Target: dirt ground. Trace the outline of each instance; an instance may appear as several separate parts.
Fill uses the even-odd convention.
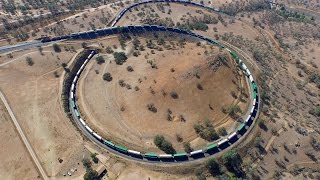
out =
[[[219,49],[214,46],[212,50],[208,45],[206,48],[198,46],[194,43],[187,43],[184,48],[176,48],[176,50],[171,50],[155,51],[154,55],[149,50],[141,51],[141,55],[137,57],[130,55],[126,63],[120,66],[115,64],[110,55],[105,55],[106,63],[98,65],[94,60],[87,65],[85,73],[81,77],[80,90],[78,99],[83,117],[93,128],[103,135],[113,140],[133,147],[137,146],[141,150],[148,150],[157,151],[153,144],[153,139],[155,135],[162,134],[176,145],[177,150],[182,151],[182,143],[178,143],[176,139],[176,134],[180,134],[184,141],[191,142],[196,147],[202,147],[206,142],[198,139],[193,127],[194,124],[209,119],[216,128],[223,126],[231,133],[237,123],[221,111],[222,108],[235,103],[235,99],[230,95],[231,91],[238,93],[236,76],[232,73],[234,68],[230,60],[229,61],[230,68],[222,65],[215,72],[208,67],[207,62],[208,55],[204,54],[205,49],[213,55],[219,53]],[[102,76],[106,72],[110,72],[113,78],[112,82],[107,83],[103,81]],[[152,102],[157,109],[156,113],[149,111],[146,106]],[[153,60],[157,65],[158,69],[152,69],[146,60]],[[123,80],[132,87],[128,89],[119,85],[119,80]],[[169,93],[173,91],[178,92],[179,99],[173,99]],[[172,112],[172,121],[167,121],[167,112],[169,108]],[[246,103],[240,103],[243,112],[246,112]],[[133,66],[134,72],[128,72],[126,66]],[[202,84],[203,90],[197,89],[197,83]],[[131,47],[128,44],[126,51],[130,52]],[[181,121],[180,115],[184,116],[185,122]],[[136,85],[140,90],[135,90]],[[141,38],[141,42],[146,41]],[[126,109],[121,112],[121,108]],[[171,72],[172,67],[175,71]],[[199,78],[195,77],[198,73]],[[143,59],[146,55],[147,59]]]
[[[2,148],[0,148],[0,156],[1,160],[0,167],[0,179],[6,179],[10,180],[17,179],[26,179],[31,180],[40,179],[40,175],[37,170],[37,169],[29,155],[28,152],[20,138],[11,120],[9,115],[4,106],[2,102],[0,104],[0,124],[1,122],[0,131],[1,139],[0,141]]]
[[[55,176],[66,168],[67,162],[70,161],[81,148],[82,139],[79,133],[73,127],[69,119],[67,119],[61,105],[60,94],[60,78],[55,77],[54,72],[56,71],[58,75],[62,75],[61,63],[67,63],[74,54],[71,52],[52,53],[45,52],[53,48],[49,46],[46,50],[45,47],[42,56],[39,52],[25,51],[32,59],[34,63],[32,67],[26,64],[25,57],[18,58],[14,55],[17,59],[8,64],[0,67],[0,78],[1,90],[5,95],[20,124],[46,171],[49,176]],[[5,57],[1,57],[1,62],[6,62]],[[59,159],[63,160],[60,164]],[[14,162],[12,165],[17,166]],[[60,60],[56,57],[59,56]]]

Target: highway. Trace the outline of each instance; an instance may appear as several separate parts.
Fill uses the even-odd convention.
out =
[[[4,104],[10,116],[12,121],[13,121],[14,125],[18,132],[21,138],[29,153],[33,161],[37,167],[40,173],[44,180],[48,180],[49,179],[45,171],[35,153],[32,147],[24,133],[13,112],[8,103],[5,97],[1,91],[0,92],[0,97]]]

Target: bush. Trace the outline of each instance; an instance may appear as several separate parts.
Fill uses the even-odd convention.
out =
[[[229,170],[238,174],[241,173],[242,169],[241,167],[242,161],[241,157],[237,152],[237,151],[233,149],[234,150],[231,150],[224,154],[222,158],[224,164]]]
[[[171,97],[174,99],[178,99],[179,98],[178,94],[174,91],[170,92]]]
[[[132,72],[134,71],[132,67],[133,66],[128,66],[127,69],[127,71]]]
[[[195,130],[198,135],[202,138],[208,141],[213,141],[219,139],[219,136],[209,121],[206,121],[205,126],[204,126],[200,124],[195,124],[194,127]]]
[[[227,134],[227,132],[225,128],[223,127],[222,127],[218,129],[218,134],[221,136],[226,136]]]
[[[90,169],[88,170],[87,170],[83,178],[85,179],[83,180],[98,180],[99,179],[98,172],[96,170]]]
[[[124,52],[114,52],[113,55],[115,59],[116,64],[121,65],[122,65],[125,61],[126,63],[127,57]]]
[[[216,160],[215,158],[211,158],[207,161],[206,166],[206,167],[208,170],[212,175],[217,175],[221,173],[220,169],[220,165],[219,164]]]
[[[26,62],[29,66],[33,66],[34,64],[34,63],[31,57],[27,56],[29,57],[26,57]]]
[[[93,162],[97,164],[99,160],[96,156],[97,156],[97,153],[91,153],[90,155],[91,157]]]
[[[61,49],[59,45],[55,43],[54,42],[53,47],[54,51],[59,53],[60,51],[61,53]]]
[[[109,46],[107,48],[106,46],[106,51],[109,55],[110,54],[114,52],[110,46]]]
[[[165,136],[160,135],[156,135],[154,139],[154,143],[157,147],[163,151],[168,154],[172,154],[176,153],[176,152],[172,146],[172,144],[163,137]]]
[[[153,103],[149,103],[151,104],[147,104],[147,107],[149,111],[156,113],[157,112],[157,108],[155,107]]]
[[[96,56],[96,60],[97,64],[101,65],[101,64],[105,63],[105,60],[103,56],[98,56],[97,58]]]
[[[317,117],[320,117],[320,105],[318,106],[317,106],[313,109],[309,111],[309,113]]]
[[[189,153],[193,151],[193,149],[191,147],[189,142],[187,142],[183,144],[185,152]]]
[[[113,78],[112,78],[111,74],[107,72],[108,73],[104,73],[103,76],[103,80],[108,81],[108,82],[112,81]]]

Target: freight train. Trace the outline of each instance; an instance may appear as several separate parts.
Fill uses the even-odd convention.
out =
[[[76,120],[80,122],[83,127],[96,139],[108,147],[123,154],[142,159],[150,160],[154,161],[155,160],[161,161],[162,160],[187,160],[194,159],[200,157],[204,157],[206,153],[208,154],[212,154],[212,152],[218,152],[224,149],[239,140],[239,136],[243,136],[247,131],[252,124],[257,115],[259,104],[258,88],[249,69],[242,61],[237,54],[228,48],[224,47],[223,45],[216,41],[191,32],[189,32],[174,28],[168,28],[160,26],[150,25],[146,25],[142,26],[129,26],[118,28],[112,28],[100,30],[95,31],[85,32],[74,34],[69,35],[71,39],[75,39],[85,37],[90,37],[89,33],[96,33],[96,37],[102,35],[111,35],[125,31],[130,33],[158,31],[164,31],[178,33],[192,36],[201,39],[225,49],[229,52],[234,61],[240,65],[243,72],[247,77],[249,79],[252,98],[253,100],[249,115],[247,117],[240,125],[235,132],[231,133],[228,137],[208,146],[201,149],[195,150],[189,153],[184,152],[180,153],[172,154],[157,154],[150,152],[141,152],[134,150],[128,149],[122,146],[115,144],[109,140],[105,139],[99,135],[87,125],[85,121],[81,117],[81,115],[76,104],[76,85],[78,80],[81,73],[84,69],[89,60],[94,56],[96,52],[92,51],[77,72],[75,76],[71,85],[70,92],[70,105]]]

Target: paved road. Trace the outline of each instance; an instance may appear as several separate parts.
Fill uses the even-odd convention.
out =
[[[0,92],[0,97],[4,104],[7,110],[8,111],[11,118],[21,138],[29,153],[32,159],[36,165],[40,173],[44,180],[48,180],[49,179],[46,173],[36,155],[32,147],[24,133],[17,120],[5,97],[1,91]]]

